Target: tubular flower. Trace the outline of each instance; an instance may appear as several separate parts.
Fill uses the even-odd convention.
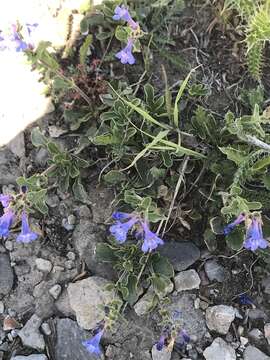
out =
[[[115,224],[111,226],[109,230],[111,233],[119,243],[123,243],[126,241],[128,232],[138,220],[136,217],[132,217],[130,220],[124,223],[122,223],[119,221],[118,220]]]
[[[83,346],[85,346],[85,347],[90,353],[98,355],[101,355],[101,351],[100,344],[101,339],[104,332],[103,328],[102,330],[98,331],[95,336],[94,336],[90,339],[82,342]]]
[[[234,221],[226,226],[223,231],[224,233],[224,235],[226,235],[230,234],[233,229],[238,225],[245,220],[245,214],[241,213]]]
[[[156,344],[156,348],[158,351],[162,351],[162,350],[164,347],[166,338],[165,335],[161,335],[158,342]]]
[[[125,48],[124,48],[119,52],[115,54],[116,58],[118,58],[121,62],[123,64],[127,64],[127,63],[131,65],[135,63],[135,59],[132,53],[133,44],[133,40],[131,39],[129,39],[127,44]]]
[[[158,245],[163,245],[164,243],[164,241],[151,231],[150,230],[147,223],[143,221],[142,225],[144,232],[144,239],[141,250],[146,253],[147,252],[149,251],[150,252],[158,247]]]
[[[31,231],[30,226],[29,228],[28,218],[25,212],[23,212],[22,215],[22,227],[21,232],[18,236],[16,240],[18,241],[16,242],[29,243],[37,239],[39,235]]]
[[[6,50],[20,52],[30,49],[34,49],[34,44],[32,39],[31,36],[33,31],[38,25],[37,23],[33,24],[28,24],[28,23],[23,27],[25,28],[24,37],[21,36],[18,31],[17,25],[13,24],[11,27],[11,29],[10,33],[6,34],[5,35],[2,31],[0,38],[0,50]]]
[[[123,20],[127,22],[128,22],[132,19],[127,8],[123,5],[121,6],[117,6],[114,11],[114,13],[113,20],[119,21],[117,20]]]
[[[11,200],[11,196],[9,195],[0,194],[0,202],[1,202],[3,207],[6,208],[8,207]]]
[[[243,246],[247,249],[253,251],[257,250],[259,248],[263,249],[267,248],[269,244],[268,243],[263,237],[262,228],[262,223],[260,219],[254,217],[251,222],[251,223],[248,228],[246,233],[246,237]]]
[[[14,214],[13,210],[8,208],[2,216],[1,218],[0,216],[0,236],[6,237],[9,235],[9,231],[10,227],[11,226],[15,215]]]
[[[130,214],[123,212],[115,212],[112,214],[112,218],[115,220],[120,220],[127,219],[132,217],[132,214]]]

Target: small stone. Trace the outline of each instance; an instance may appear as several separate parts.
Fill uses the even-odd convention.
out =
[[[50,326],[48,323],[44,322],[41,326],[41,328],[43,332],[46,336],[50,336],[52,333]]]
[[[240,337],[240,341],[242,346],[246,346],[247,345],[249,341],[248,338],[241,336]]]
[[[240,325],[237,330],[238,335],[241,336],[244,334],[244,327]]]
[[[11,360],[48,360],[47,356],[43,354],[32,354],[34,355],[24,356],[16,356],[11,358]]]
[[[68,261],[65,261],[65,268],[69,270],[73,269],[75,266],[75,265],[74,261],[70,260],[66,260]]]
[[[14,248],[13,243],[12,241],[8,240],[5,242],[5,248],[9,251],[13,251]]]
[[[49,292],[51,296],[55,299],[58,299],[59,295],[60,296],[62,289],[60,285],[59,284],[55,284],[52,288],[50,288]]]
[[[200,307],[200,299],[198,298],[196,298],[194,302],[194,307],[195,309],[199,309]]]
[[[63,226],[65,230],[70,231],[74,230],[74,228],[75,226],[71,224],[69,224],[67,219],[65,218],[63,218],[62,221],[62,226]]]
[[[191,242],[166,242],[163,246],[159,248],[160,254],[168,258],[176,271],[181,271],[185,270],[190,266],[194,264],[200,257],[200,250]]]
[[[76,254],[73,252],[69,251],[67,254],[67,258],[70,260],[74,261],[76,258]]]
[[[48,260],[40,258],[38,258],[34,261],[36,262],[37,269],[43,272],[47,272],[48,274],[52,269],[52,263]]]
[[[8,295],[11,290],[13,286],[14,278],[14,276],[12,268],[10,264],[10,260],[8,255],[6,254],[0,254],[0,295]]]
[[[262,280],[262,286],[264,290],[265,293],[269,295],[270,295],[270,276],[267,277]]]
[[[4,312],[4,305],[3,301],[0,301],[0,314],[3,314]]]
[[[264,326],[264,334],[266,339],[267,339],[269,345],[270,343],[270,323],[266,323]]]
[[[206,322],[209,329],[218,332],[218,333],[226,335],[229,329],[231,324],[235,317],[235,311],[233,307],[232,306],[222,305],[215,305],[217,306],[213,306],[206,309]]]
[[[155,294],[153,291],[147,291],[146,294],[144,294],[134,306],[134,310],[138,316],[142,316],[148,313],[150,309],[151,309],[153,305],[153,301]]]
[[[198,289],[200,284],[200,278],[196,271],[193,269],[189,270],[183,271],[178,274],[177,275],[174,280],[175,282],[175,288],[177,292],[179,292],[187,290]]]
[[[67,221],[68,219],[68,224],[73,225],[77,224],[76,223],[76,217],[72,214],[68,216]]]
[[[248,313],[248,316],[250,320],[254,320],[254,321],[262,319],[263,320],[267,321],[268,317],[263,310],[257,309],[250,309]]]
[[[79,215],[80,219],[88,219],[88,221],[91,217],[91,212],[88,206],[86,205],[82,205],[79,209]]]
[[[157,350],[156,346],[155,344],[152,348],[152,359],[155,360],[170,360],[172,355],[170,351],[165,347],[160,351]]]
[[[263,339],[264,335],[263,334],[258,328],[255,328],[251,330],[248,334],[249,338],[255,342],[258,342]]]
[[[8,147],[14,155],[20,158],[21,158],[25,156],[25,143],[24,134],[25,133],[21,132],[16,136],[8,143]]]
[[[104,318],[104,311],[101,307],[107,305],[113,300],[117,300],[119,298],[114,291],[109,291],[105,289],[106,285],[111,283],[102,278],[96,276],[92,276],[74,283],[70,283],[67,289],[71,308],[75,311],[78,324],[85,329],[93,329],[100,320],[101,322]]]
[[[226,272],[223,266],[222,266],[215,260],[209,260],[208,262],[207,260],[204,266],[204,269],[206,273],[208,278],[210,281],[214,281],[215,280],[219,282],[223,282],[224,281],[226,276]]]
[[[21,326],[21,325],[17,320],[12,317],[8,316],[7,315],[4,319],[3,324],[3,330],[5,331],[9,331],[14,329],[22,327]]]
[[[42,321],[35,313],[27,322],[23,328],[24,329],[20,330],[18,334],[21,339],[24,346],[32,348],[37,350],[41,350],[41,351],[45,349],[45,343],[43,335],[40,334],[39,328],[42,322]]]
[[[206,360],[219,360],[217,359],[224,360],[236,360],[236,357],[235,350],[221,338],[220,339],[219,337],[214,340],[212,344],[204,350],[203,355],[204,356]]]
[[[244,360],[270,360],[270,357],[265,354],[255,347],[250,345],[245,349],[243,356]]]

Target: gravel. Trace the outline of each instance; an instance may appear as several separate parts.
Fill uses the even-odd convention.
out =
[[[231,324],[235,317],[235,310],[232,306],[222,305],[215,305],[217,306],[213,306],[206,309],[206,322],[209,329],[213,331],[216,331],[217,333],[226,335],[229,329]]]

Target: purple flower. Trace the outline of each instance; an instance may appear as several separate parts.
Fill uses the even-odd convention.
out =
[[[241,213],[234,221],[226,226],[223,231],[224,233],[224,235],[226,235],[230,234],[233,229],[238,225],[245,220],[245,214]]]
[[[18,32],[17,27],[14,23],[11,27],[11,31],[10,33],[6,35],[2,34],[0,38],[0,50],[7,50],[19,52],[34,48],[34,44],[31,38],[31,34],[33,30],[39,25],[35,23],[36,24],[26,24],[25,27],[26,29],[24,38],[22,38]]]
[[[0,236],[7,237],[9,234],[9,229],[12,224],[14,217],[14,213],[12,209],[8,208],[5,212],[0,218]]]
[[[137,24],[139,23],[135,22],[132,18],[128,21],[128,24],[132,30],[137,30],[139,25]]]
[[[247,230],[246,237],[243,246],[247,249],[253,251],[257,250],[259,248],[264,249],[268,247],[268,243],[263,237],[261,220],[254,217],[252,221]]]
[[[132,217],[130,220],[124,223],[122,223],[119,221],[118,221],[113,225],[109,229],[111,233],[116,239],[119,243],[123,243],[126,241],[128,232],[138,220],[136,217]]]
[[[28,223],[28,218],[25,212],[23,212],[22,215],[22,227],[20,235],[17,237],[16,241],[19,242],[25,243],[29,243],[37,239],[38,235],[38,234],[35,233],[31,231],[31,230]]]
[[[82,342],[83,346],[85,346],[85,347],[90,353],[98,355],[101,355],[100,342],[101,339],[104,332],[104,330],[100,330],[97,334],[90,339]]]
[[[128,22],[132,19],[127,8],[123,5],[121,7],[119,6],[116,7],[114,13],[116,14],[113,16],[113,20],[123,20]]]
[[[132,214],[130,214],[123,212],[115,212],[112,214],[112,218],[115,220],[120,220],[127,219],[132,217]]]
[[[156,349],[159,351],[161,351],[163,348],[165,344],[165,339],[166,339],[165,335],[161,335],[158,342],[156,344]]]
[[[242,305],[253,305],[254,303],[250,297],[246,294],[243,294],[239,296],[239,303]]]
[[[0,194],[0,202],[1,202],[3,207],[5,208],[8,207],[11,200],[11,196],[9,195]]]
[[[129,39],[127,44],[125,48],[123,49],[115,55],[121,62],[123,64],[127,64],[127,63],[131,65],[135,63],[135,59],[132,53],[133,44],[133,40],[131,39]]]
[[[190,342],[190,338],[186,331],[183,328],[179,333],[179,338],[177,340],[177,345],[181,347],[184,347],[186,344]]]
[[[144,240],[141,248],[143,252],[150,252],[158,247],[158,245],[163,245],[164,243],[164,241],[151,231],[150,230],[146,222],[143,222],[142,225],[144,232]]]

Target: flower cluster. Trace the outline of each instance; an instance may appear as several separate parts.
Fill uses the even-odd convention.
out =
[[[0,31],[0,51],[7,50],[9,51],[22,52],[26,50],[33,49],[34,47],[34,43],[32,39],[32,33],[34,30],[38,25],[37,23],[33,24],[26,23],[24,27],[24,36],[22,36],[19,30],[17,25],[13,24],[11,27],[9,32],[5,33],[2,31]]]
[[[143,239],[141,250],[145,253],[149,251],[150,252],[158,247],[158,245],[163,245],[165,242],[149,229],[149,225],[147,221],[143,220],[138,214],[134,213],[115,212],[112,216],[116,222],[110,228],[111,233],[119,243],[123,243],[126,241],[129,231],[135,230],[135,235],[138,240]]]
[[[13,205],[15,199],[13,196],[9,195],[0,194],[0,201],[4,209],[4,214],[0,218],[0,236],[6,238],[9,234],[10,228],[15,221],[16,217],[15,211]],[[31,230],[29,224],[27,214],[24,209],[21,213],[21,224],[22,222],[21,233],[17,237],[17,242],[26,243],[30,243],[38,238],[38,234],[32,231]],[[24,194],[22,191],[22,197]]]
[[[117,6],[115,9],[115,13],[112,19],[117,21],[121,20],[125,21],[133,32],[138,30],[139,29],[139,25],[132,18],[127,8],[123,5],[121,6]],[[121,62],[123,64],[129,64],[131,65],[135,63],[135,59],[132,53],[134,43],[134,39],[135,38],[131,37],[128,40],[127,45],[119,52],[115,55]]]
[[[246,234],[245,239],[243,245],[247,250],[255,251],[258,249],[266,249],[269,245],[268,241],[264,239],[262,229],[262,221],[260,216],[256,215],[251,216],[251,218],[244,214],[240,214],[234,221],[226,226],[223,231],[225,236],[226,235],[230,234],[236,226],[245,221],[246,225]]]

